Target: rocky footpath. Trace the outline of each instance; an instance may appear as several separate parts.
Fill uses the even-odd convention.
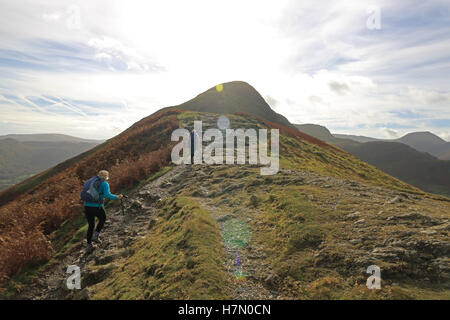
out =
[[[100,235],[100,243],[94,244],[95,248],[94,252],[88,255],[85,252],[85,238],[83,233],[83,241],[71,246],[53,266],[36,275],[37,280],[19,294],[17,298],[22,299],[89,299],[92,293],[90,287],[102,281],[118,268],[117,259],[125,258],[133,253],[131,244],[142,237],[152,228],[157,218],[158,210],[164,200],[173,195],[166,189],[172,182],[184,174],[187,168],[183,166],[174,168],[164,175],[146,184],[133,193],[129,194],[129,198],[124,200],[124,215],[118,200],[106,209],[107,215],[105,226]],[[82,290],[67,290],[66,279],[71,275],[66,273],[69,265],[75,265],[81,268],[81,284]]]

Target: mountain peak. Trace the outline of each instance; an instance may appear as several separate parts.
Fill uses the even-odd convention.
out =
[[[398,139],[398,141],[406,143],[423,143],[440,144],[445,143],[447,142],[436,135],[432,133],[427,131],[422,131],[424,132],[415,132],[409,133]]]
[[[229,114],[237,112],[247,113],[268,121],[291,127],[291,123],[283,116],[275,112],[253,86],[243,81],[233,81],[219,84],[198,95],[194,98],[176,107],[180,109],[221,114]]]

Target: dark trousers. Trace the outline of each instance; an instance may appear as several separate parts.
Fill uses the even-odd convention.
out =
[[[195,146],[195,143],[194,139],[191,139],[191,164],[194,164]]]
[[[99,220],[95,229],[99,233],[103,227],[106,220],[106,213],[104,209],[104,207],[89,207],[85,206],[85,215],[88,222],[87,243],[90,244],[91,242],[95,224],[95,218],[96,216]]]

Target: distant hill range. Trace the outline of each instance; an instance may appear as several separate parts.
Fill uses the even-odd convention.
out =
[[[388,140],[377,139],[363,136],[348,135],[340,134],[332,134],[326,127],[313,124],[297,124],[296,127],[301,131],[345,150],[385,172],[393,176],[420,188],[425,191],[450,196],[450,160],[450,143],[429,132],[418,132],[410,133],[398,139]]]
[[[32,175],[49,168],[59,163],[90,149],[103,142],[99,140],[89,140],[61,134],[12,134],[8,135],[0,136],[0,190],[15,184],[27,178]]]
[[[368,142],[377,141],[394,142],[398,142],[403,143],[419,151],[423,152],[427,152],[441,160],[450,160],[450,143],[442,139],[436,135],[430,132],[412,132],[414,133],[409,133],[402,137],[397,139],[378,139],[369,137],[340,134],[333,134],[334,137],[339,138],[348,139],[363,143]]]
[[[20,142],[32,142],[30,141],[37,142],[72,142],[93,143],[98,144],[104,141],[103,140],[85,139],[63,134],[58,134],[49,133],[45,134],[12,134],[0,136],[0,140],[9,139],[13,139]]]

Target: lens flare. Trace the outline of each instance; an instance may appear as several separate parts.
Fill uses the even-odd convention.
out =
[[[217,86],[216,84],[216,89],[218,92],[222,92],[223,90],[223,84],[218,84]]]

